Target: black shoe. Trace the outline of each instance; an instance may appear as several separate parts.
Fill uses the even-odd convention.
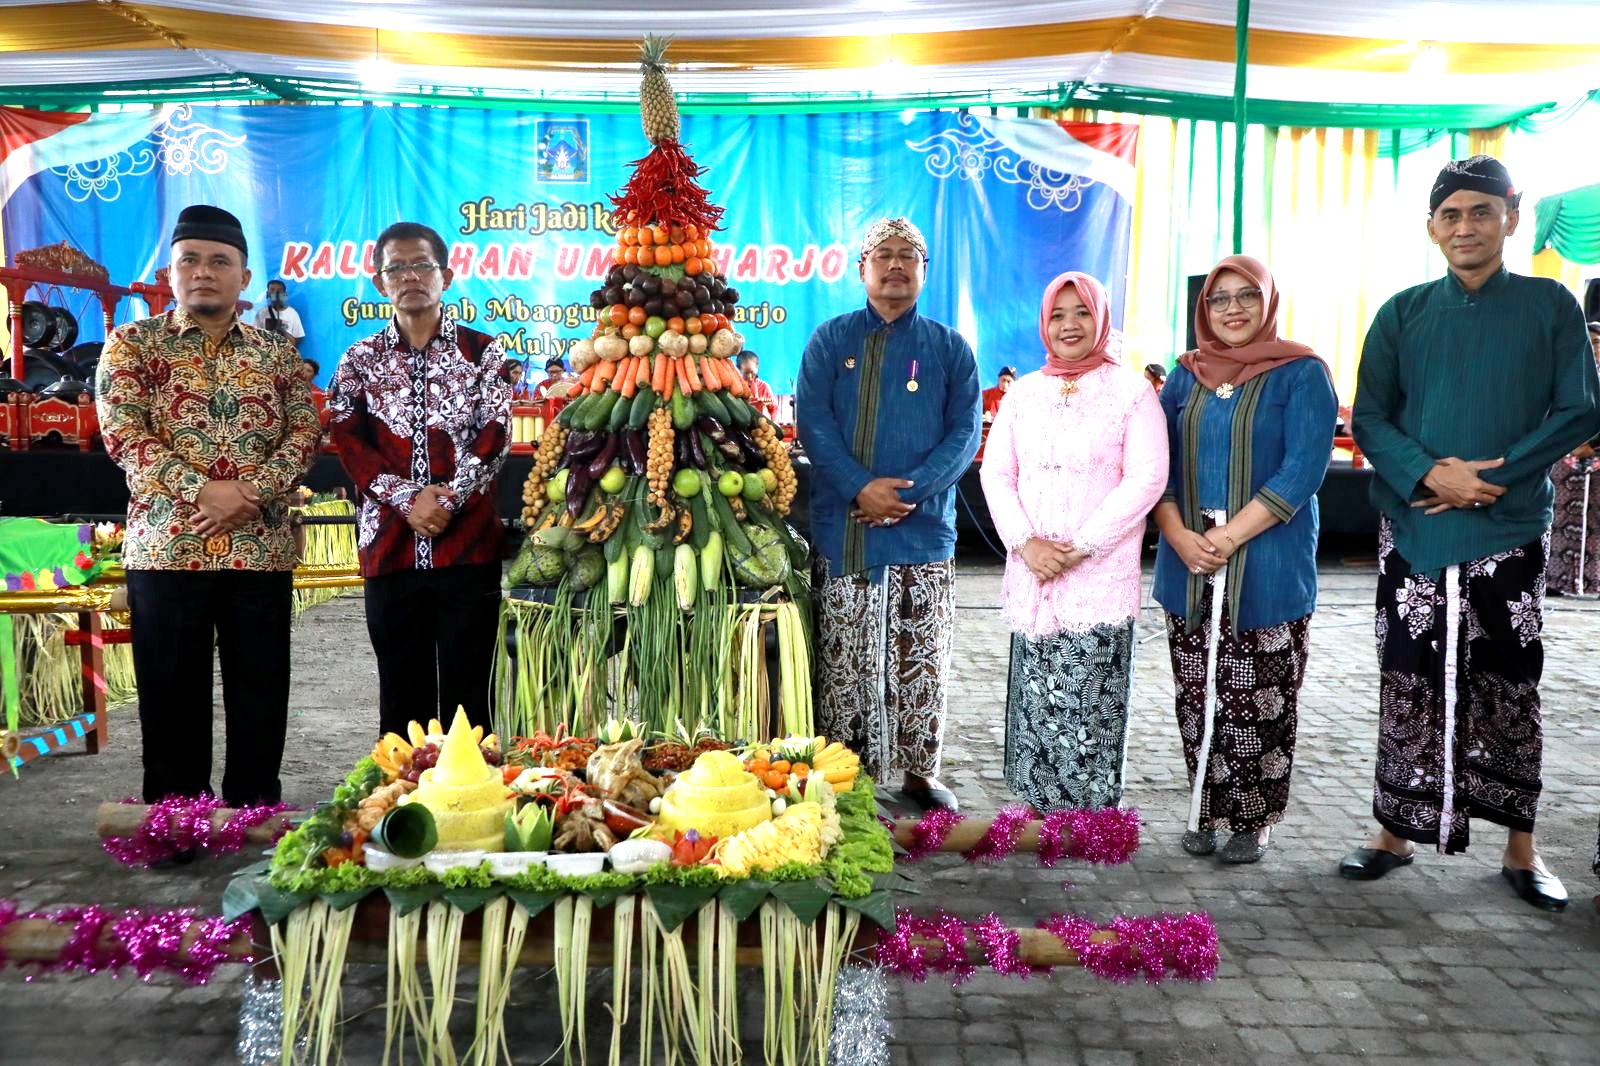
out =
[[[941,808],[954,812],[959,811],[959,804],[953,792],[939,785],[925,785],[912,788],[902,788],[901,793],[924,811]]]
[[[1381,849],[1361,847],[1348,854],[1339,864],[1339,874],[1346,879],[1368,881],[1377,880],[1397,868],[1411,864],[1414,854],[1401,855]]]
[[[1511,885],[1520,898],[1538,908],[1554,911],[1562,911],[1568,904],[1568,895],[1561,881],[1555,875],[1533,870],[1502,868],[1501,874]]]
[[[1214,830],[1202,830],[1200,831],[1186,831],[1181,838],[1181,845],[1188,854],[1196,856],[1208,856],[1216,851],[1216,834]]]
[[[1252,864],[1258,862],[1267,852],[1268,844],[1260,841],[1258,830],[1247,830],[1234,833],[1218,854],[1220,861],[1227,864]]]

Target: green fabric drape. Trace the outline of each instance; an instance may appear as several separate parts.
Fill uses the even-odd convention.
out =
[[[1534,251],[1539,252],[1549,246],[1570,262],[1582,264],[1600,264],[1600,184],[1593,184],[1540,199],[1535,205]]]

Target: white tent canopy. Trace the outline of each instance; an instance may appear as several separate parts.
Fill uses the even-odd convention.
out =
[[[858,0],[833,5],[791,0],[687,0],[650,7],[605,0],[577,4],[495,0],[166,0],[36,3],[0,0],[0,84],[11,86],[89,85],[239,74],[355,83],[380,75],[397,89],[464,88],[580,99],[637,92],[634,44],[646,31],[675,34],[673,84],[680,93],[804,97],[841,94],[902,98],[970,93],[1045,93],[1065,85],[1127,86],[1155,92],[1228,96],[1233,92],[1236,0]],[[1249,86],[1253,99],[1372,104],[1530,104],[1567,101],[1600,86],[1600,4],[1592,0],[1343,0],[1339,3],[1257,0],[1250,8]]]

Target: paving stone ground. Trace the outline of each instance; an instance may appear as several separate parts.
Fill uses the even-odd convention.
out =
[[[1574,897],[1567,913],[1546,915],[1517,900],[1498,877],[1502,832],[1484,825],[1466,856],[1421,855],[1413,866],[1372,885],[1350,885],[1333,874],[1339,857],[1368,834],[1377,683],[1370,622],[1375,569],[1324,560],[1289,814],[1263,864],[1235,869],[1185,855],[1177,844],[1186,810],[1186,782],[1172,711],[1165,642],[1153,606],[1140,619],[1126,801],[1142,810],[1146,828],[1140,853],[1124,868],[1042,870],[1022,855],[990,869],[939,856],[910,869],[921,891],[908,903],[976,916],[990,910],[1019,926],[1068,909],[1103,920],[1119,914],[1200,907],[1212,915],[1222,939],[1222,966],[1211,983],[1111,986],[1073,970],[1026,981],[981,975],[963,986],[891,984],[896,1066],[1205,1063],[1600,1063],[1600,919],[1590,901],[1598,886],[1589,870],[1600,806],[1600,730],[1593,649],[1600,644],[1600,601],[1550,600],[1545,635],[1545,788],[1539,823],[1541,848]],[[248,858],[212,860],[174,871],[123,871],[99,850],[93,827],[95,805],[139,787],[137,728],[132,707],[113,715],[111,749],[101,756],[53,756],[0,783],[0,896],[30,907],[70,902],[215,909],[229,874]],[[14,967],[0,972],[0,1063],[231,1063],[242,974],[230,971],[205,988],[92,976],[51,976],[28,983]],[[297,628],[285,799],[298,805],[317,802],[370,744],[376,681],[359,596],[312,610]],[[963,558],[946,776],[972,812],[990,813],[1008,800],[1000,769],[1007,635],[994,608],[1000,569],[990,561]],[[381,1044],[381,969],[361,966],[348,984],[346,1062],[376,1062]],[[548,1036],[538,1005],[548,990],[531,976],[517,986],[518,1027]],[[550,1044],[528,1038],[526,1062],[540,1062]]]

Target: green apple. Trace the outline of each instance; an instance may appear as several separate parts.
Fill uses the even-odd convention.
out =
[[[680,498],[690,499],[701,494],[702,484],[699,472],[693,469],[686,468],[678,471],[673,477],[673,489]]]
[[[744,480],[742,475],[734,471],[730,471],[721,475],[717,483],[718,491],[725,497],[731,498],[739,495],[743,492]]]
[[[613,464],[607,470],[598,483],[603,491],[613,494],[620,492],[624,486],[626,478],[621,466]]]
[[[546,494],[549,501],[553,503],[563,503],[566,498],[566,489],[569,473],[568,469],[562,468],[546,484]]]
[[[666,320],[659,316],[649,316],[642,328],[643,333],[653,339],[660,337],[666,331]]]

